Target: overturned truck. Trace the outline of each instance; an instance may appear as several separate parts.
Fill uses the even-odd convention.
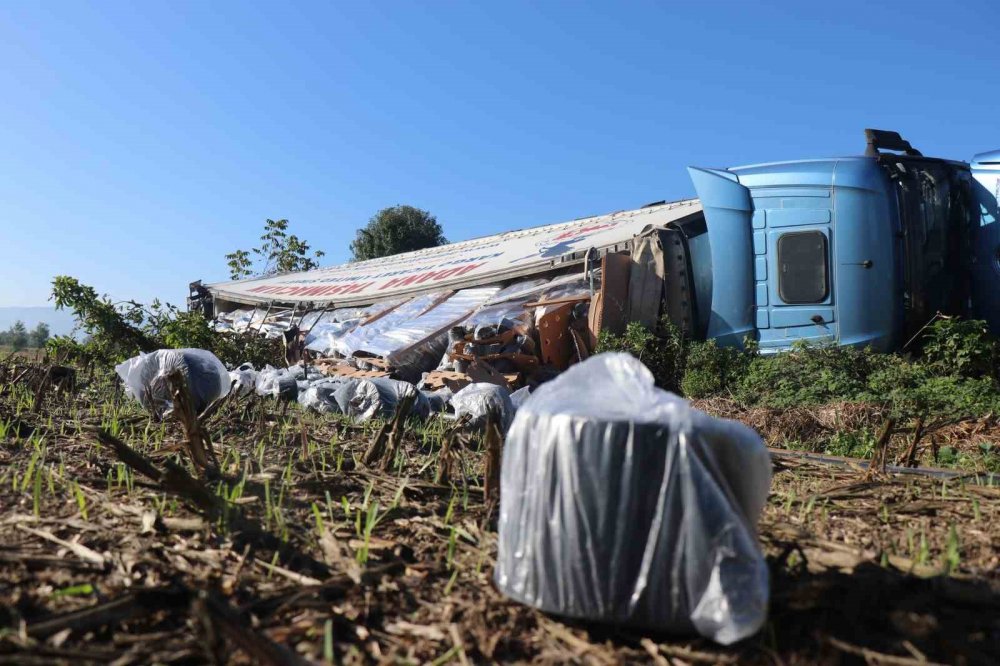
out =
[[[306,355],[327,374],[348,377],[397,377],[432,389],[485,381],[513,387],[537,383],[592,354],[601,331],[621,332],[630,320],[652,326],[665,316],[692,338],[713,338],[723,345],[739,345],[750,337],[764,353],[787,349],[797,341],[896,348],[938,313],[985,319],[994,331],[1000,331],[1000,237],[996,197],[1000,194],[1000,151],[978,155],[971,163],[925,157],[894,132],[866,130],[867,148],[863,156],[773,163],[726,169],[689,168],[699,199],[654,203],[638,209],[492,236],[380,259],[258,279],[192,286],[189,307],[203,309],[220,329],[247,330],[286,338],[290,362]]]

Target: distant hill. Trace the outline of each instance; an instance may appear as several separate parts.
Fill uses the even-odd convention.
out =
[[[49,325],[51,335],[67,335],[71,333],[75,325],[75,320],[72,313],[67,310],[57,310],[52,307],[0,307],[0,330],[6,330],[17,320],[23,321],[29,330],[35,327],[38,323],[43,322]]]

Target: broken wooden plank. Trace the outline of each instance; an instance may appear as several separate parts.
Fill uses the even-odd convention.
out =
[[[523,307],[530,308],[535,308],[549,306],[571,304],[591,300],[592,296],[590,293],[576,295],[566,296],[548,300],[538,301],[528,303]]]

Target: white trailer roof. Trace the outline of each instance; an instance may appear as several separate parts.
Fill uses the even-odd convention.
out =
[[[441,290],[493,284],[506,280],[549,271],[581,261],[589,248],[605,249],[622,246],[647,226],[659,227],[701,211],[701,204],[696,198],[485,237],[367,261],[351,263],[303,272],[289,273],[261,278],[210,284],[205,287],[219,300],[250,304],[265,303],[363,305],[390,298]]]

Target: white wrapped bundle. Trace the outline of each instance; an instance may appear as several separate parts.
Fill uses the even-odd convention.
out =
[[[767,498],[771,471],[769,454],[757,434],[741,424],[709,417],[678,397],[656,388],[649,369],[628,354],[602,354],[576,366],[538,389],[520,407],[508,434],[503,454],[496,584],[509,597],[547,611],[562,615],[648,629],[698,633],[726,645],[758,632],[766,618],[769,590],[768,571],[756,538],[756,523]]]
[[[506,432],[514,415],[514,410],[509,391],[505,388],[491,383],[472,383],[455,393],[451,400],[457,418],[469,417],[468,427],[476,429],[482,429],[486,427],[491,412],[495,413],[498,420],[497,425],[502,433]]]
[[[195,411],[200,412],[217,399],[227,395],[230,390],[230,375],[224,364],[211,352],[200,349],[164,349],[149,353],[142,353],[115,366],[116,371],[123,381],[128,395],[140,401],[145,408],[159,417],[172,407],[172,391],[166,380],[172,371],[180,371],[187,380]]]

